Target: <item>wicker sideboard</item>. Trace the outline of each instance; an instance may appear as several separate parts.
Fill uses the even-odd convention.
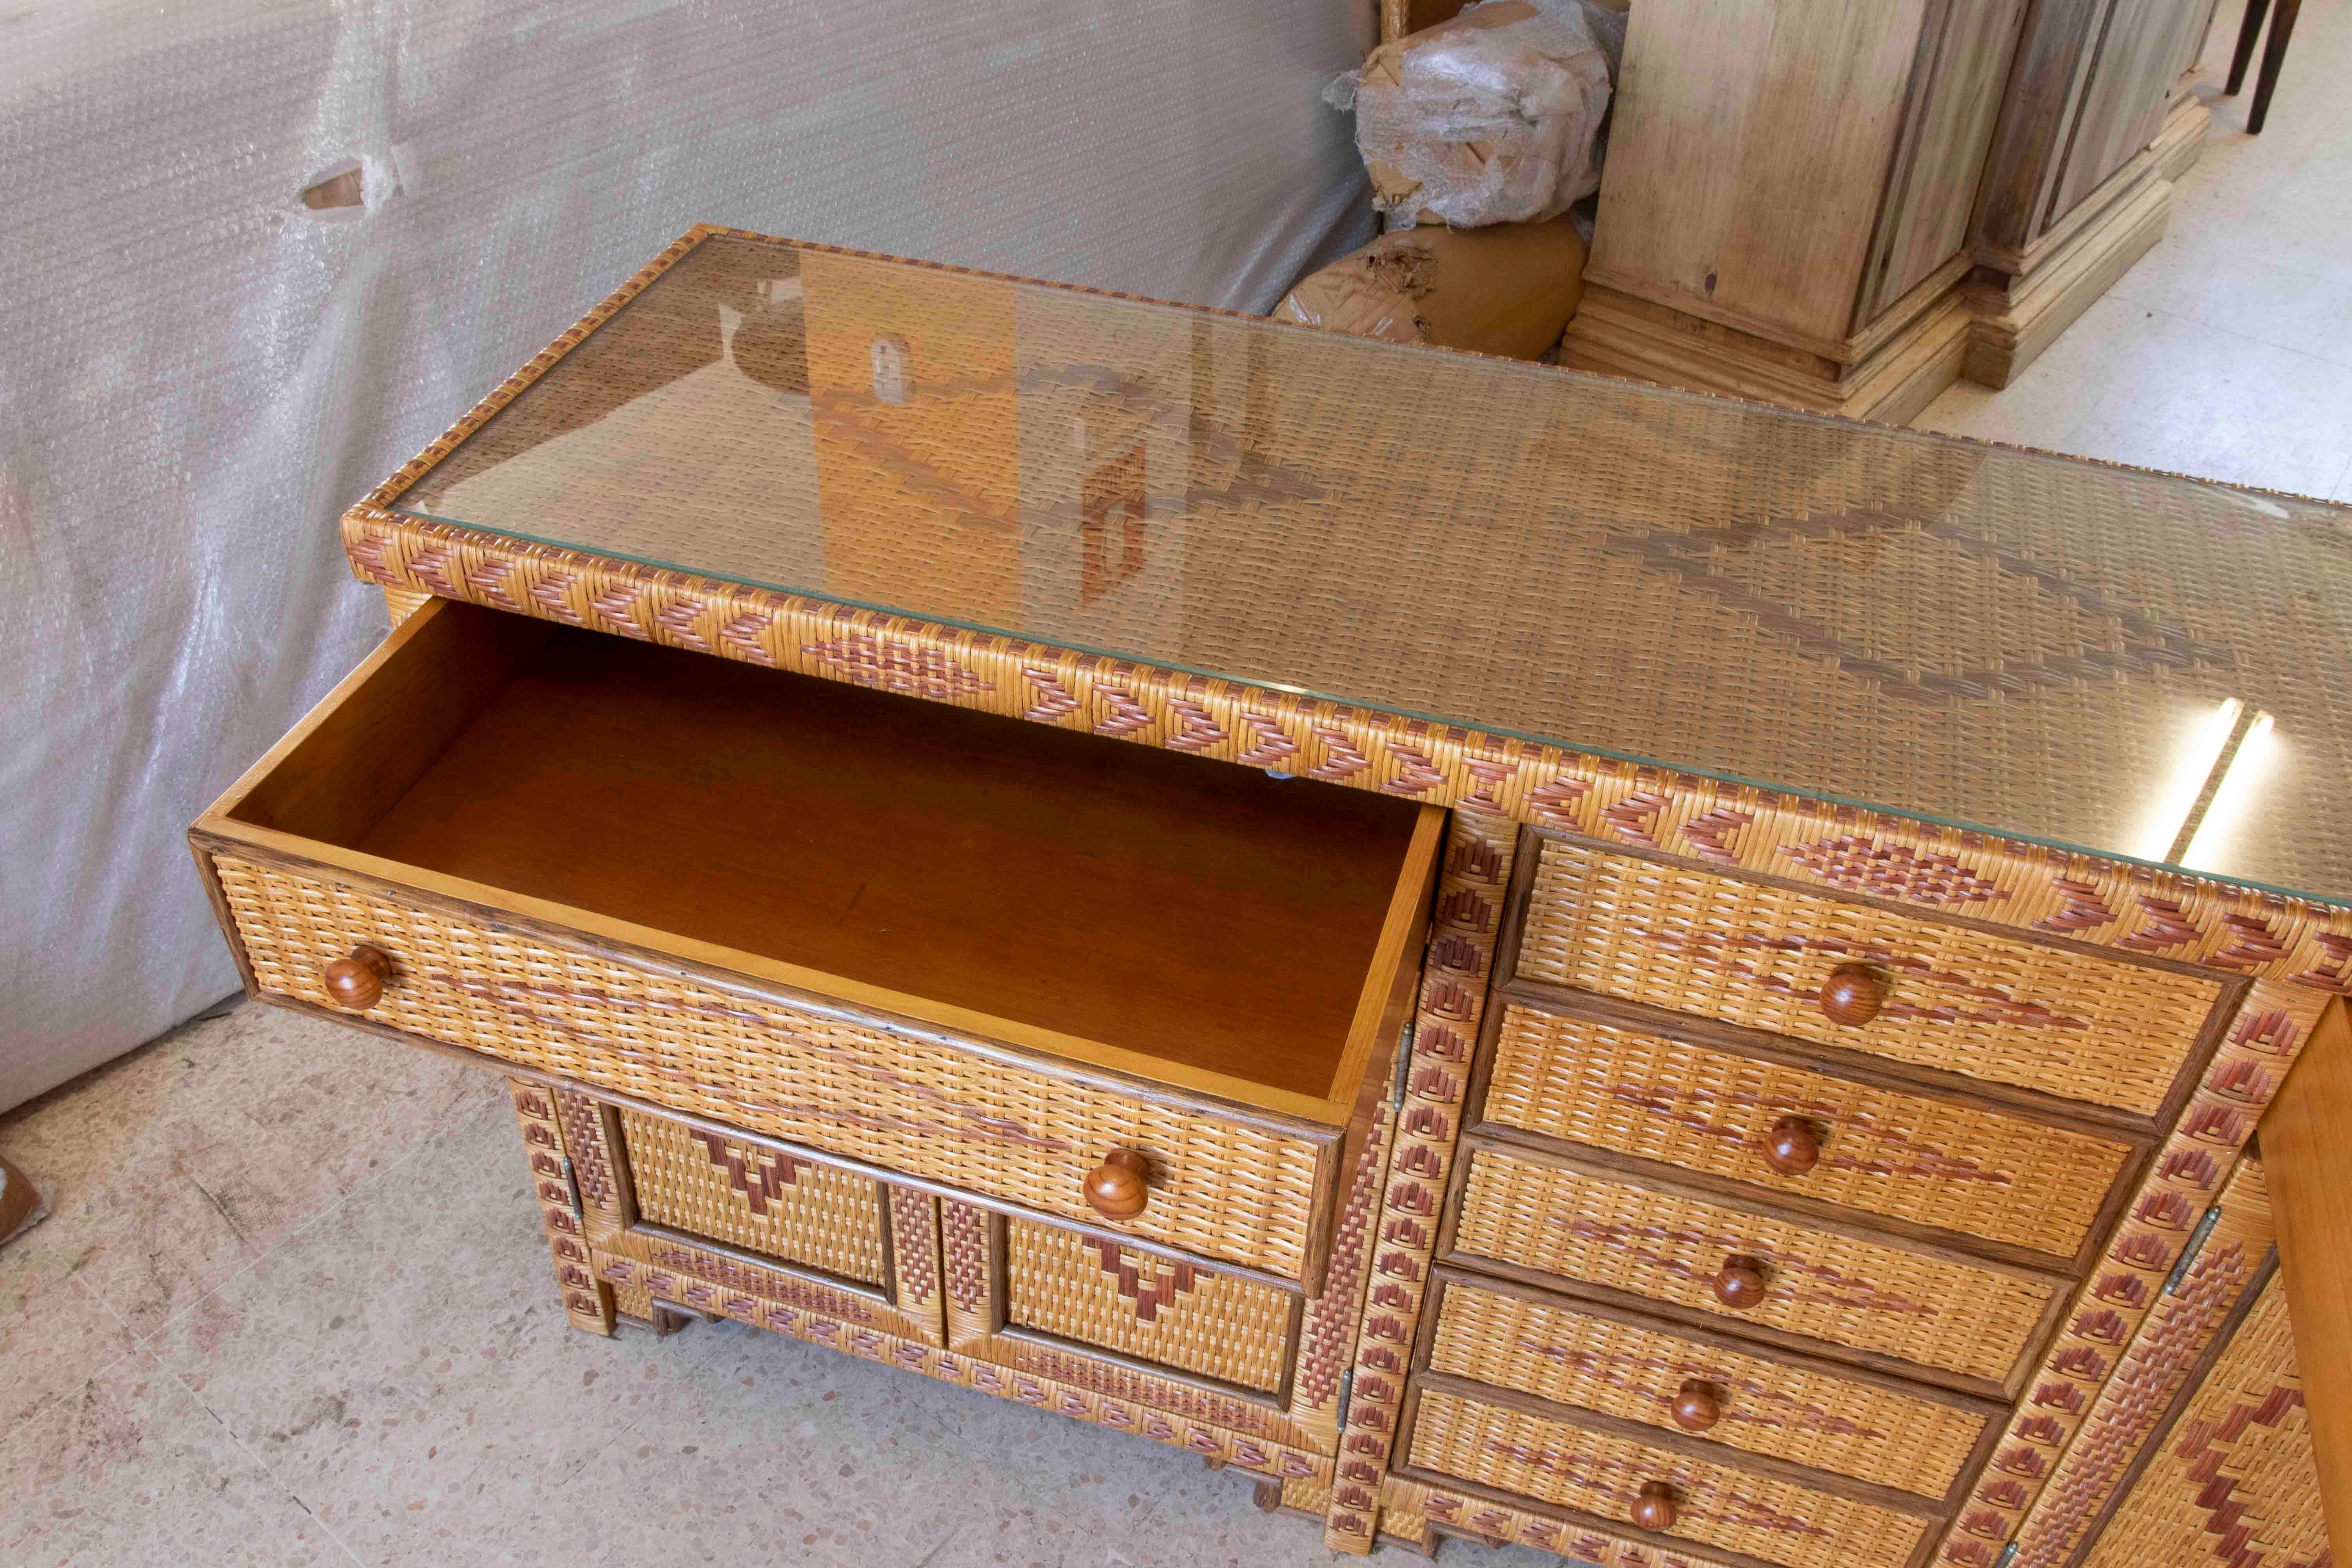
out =
[[[1253,374],[1342,342],[1028,286],[992,329],[973,275],[875,261],[859,316],[824,327],[815,250],[698,230],[345,519],[352,561],[393,606],[391,637],[191,830],[195,855],[253,995],[485,1063],[508,1079],[563,1309],[591,1332],[725,1318],[1180,1447],[1255,1478],[1260,1505],[1312,1513],[1335,1548],[1510,1540],[1611,1568],[2068,1568],[2080,1561],[2187,1560],[2199,1533],[2310,1463],[2253,1131],[2306,1043],[2336,1028],[2352,973],[2352,910],[2221,878],[1533,741],[1190,666],[1181,628],[1256,566],[1218,526],[1290,545],[1330,494],[1283,429],[1340,390]],[[872,586],[881,562],[966,613],[925,617],[546,539],[576,514],[650,534],[649,469],[725,524],[794,473],[709,500],[737,440],[754,467],[804,434],[814,445],[823,569]],[[1611,429],[1674,423],[1727,507],[1749,482],[1707,421],[1786,417],[1786,445],[1887,436],[1565,376],[1503,387],[1634,400]],[[1949,445],[1808,468],[1939,551],[1957,532],[1861,492],[1904,487]],[[412,489],[450,512],[475,464],[547,517],[541,538],[400,507]],[[1685,580],[1699,494],[1603,544]],[[715,235],[730,244],[715,338],[689,286],[626,306]],[[2261,1549],[2308,1563],[2326,1546],[2316,1509],[2262,1503]],[[2186,671],[2217,661],[2151,611],[2084,599]],[[1377,595],[1347,563],[1284,600],[1284,615]],[[691,418],[632,447],[613,422],[671,395]],[[1465,619],[1381,658],[1476,657]],[[2047,600],[2060,567],[2013,552],[2006,570]],[[1904,764],[1961,773],[1924,724]],[[988,605],[1058,625],[1020,636],[985,628]],[[2324,816],[2291,849],[2334,876]],[[1420,355],[1363,363],[1447,374],[1475,360]],[[773,557],[791,506],[740,546]],[[1191,386],[1181,421],[1155,405],[1171,376]],[[1031,321],[1066,358],[1023,362]],[[2176,492],[2135,479],[2147,518]],[[1885,541],[1843,558],[1866,578]]]

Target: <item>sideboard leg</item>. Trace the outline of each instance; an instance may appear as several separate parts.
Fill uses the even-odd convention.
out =
[[[509,1092],[519,1123],[563,1305],[573,1327],[610,1337],[614,1330],[614,1302],[611,1286],[595,1278],[572,1179],[568,1177],[564,1138],[552,1093],[538,1084],[510,1079]]]

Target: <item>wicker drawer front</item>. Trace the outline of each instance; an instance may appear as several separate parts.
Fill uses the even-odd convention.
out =
[[[1005,1226],[1006,1325],[1042,1331],[1255,1391],[1272,1393],[1282,1386],[1298,1298],[1265,1285],[1053,1226],[1014,1218]]]
[[[1931,1519],[1629,1440],[1437,1387],[1424,1387],[1418,1400],[1410,1443],[1410,1461],[1415,1468],[1619,1521],[1627,1521],[1645,1483],[1671,1487],[1677,1513],[1670,1535],[1798,1568],[1899,1568],[1910,1562],[1931,1526]]]
[[[625,1109],[620,1113],[625,1154],[639,1219],[866,1283],[881,1285],[887,1276],[887,1245],[880,1184],[864,1175],[814,1163],[777,1150]]]
[[[1895,1242],[1868,1240],[1481,1146],[1473,1152],[1454,1243],[1456,1251],[1708,1312],[1729,1323],[1770,1329],[2008,1388],[2057,1301],[2059,1280],[2024,1271],[1964,1262]],[[1724,1306],[1713,1291],[1719,1270],[1734,1256],[1759,1259],[1768,1279],[1763,1300],[1742,1310]]]
[[[1796,891],[1547,839],[1528,898],[1516,973],[1522,976],[2153,1116],[2161,1109],[2222,991],[2220,981],[2042,945]],[[1876,1017],[1860,1026],[1832,1024],[1819,1005],[1820,990],[1836,967],[1860,963],[1885,977],[1886,998]]]
[[[836,1016],[709,988],[219,854],[214,864],[260,989],[330,1006],[320,970],[362,941],[390,955],[394,973],[366,1018],[621,1094],[1040,1210],[1097,1223],[1080,1184],[1108,1149],[1132,1146],[1149,1158],[1152,1188],[1146,1212],[1125,1226],[1142,1237],[1211,1257],[1300,1279],[1313,1237],[1317,1145],[1164,1095],[1148,1100]]]
[[[1710,1442],[1906,1490],[1937,1501],[1946,1498],[1986,1436],[1991,1419],[1984,1410],[1679,1335],[1659,1325],[1627,1321],[1457,1279],[1447,1283],[1428,1360],[1428,1369],[1674,1432],[1672,1406],[1685,1382],[1704,1383],[1721,1412],[1703,1436]]]
[[[2124,1139],[2040,1122],[1982,1106],[1864,1084],[1587,1016],[1512,1005],[1502,1019],[1484,1110],[1486,1119],[1557,1138],[1914,1223],[1950,1229],[2071,1259],[2082,1249],[2136,1146]],[[1819,1163],[1801,1176],[1778,1175],[1762,1152],[1776,1121],[1801,1120],[1821,1139]]]

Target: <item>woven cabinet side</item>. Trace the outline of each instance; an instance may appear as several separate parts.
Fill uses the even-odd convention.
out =
[[[2124,1503],[2091,1548],[2084,1568],[2207,1568],[2217,1562],[2251,1568],[2316,1568],[2331,1557],[2284,1286],[2275,1274]]]
[[[880,1284],[887,1276],[879,1186],[868,1177],[799,1159],[781,1152],[624,1108],[620,1116],[636,1205],[641,1219],[867,1283]]]
[[[1110,1241],[1015,1218],[1006,1222],[1006,1321],[1261,1392],[1276,1391],[1284,1382],[1297,1299],[1273,1288],[1186,1262],[1126,1249]]]
[[[1679,1537],[1798,1568],[1903,1568],[1927,1536],[1927,1519],[1493,1405],[1432,1388],[1421,1394],[1412,1432],[1411,1461],[1416,1468],[1610,1519],[1625,1519],[1644,1484],[1664,1483],[1673,1488],[1678,1516],[1673,1529]]]
[[[713,989],[222,853],[213,859],[259,988],[330,1007],[320,970],[361,941],[391,954],[394,973],[366,1018],[606,1090],[1080,1220],[1095,1219],[1081,1195],[1081,1181],[1108,1148],[1136,1147],[1153,1165],[1152,1202],[1129,1228],[1165,1245],[1298,1277],[1309,1249],[1319,1148],[1305,1139],[1056,1075],[1028,1072],[950,1046],[837,1016]]]
[[[1724,1446],[1914,1492],[1931,1500],[1945,1498],[1985,1434],[1985,1412],[1678,1336],[1663,1329],[1606,1318],[1455,1280],[1446,1288],[1427,1364],[1431,1370],[1669,1430],[1676,1394],[1689,1379],[1706,1383],[1719,1402],[1720,1416],[1705,1436]]]
[[[1775,1329],[2003,1386],[2036,1343],[2059,1287],[2053,1279],[1979,1266],[1835,1233],[1480,1147],[1472,1154],[1454,1243],[1457,1251],[1704,1310],[1730,1321]],[[1729,1257],[1760,1259],[1769,1279],[1764,1300],[1738,1311],[1717,1301],[1711,1282]]]
[[[1980,1105],[1927,1097],[1701,1047],[1672,1037],[1591,1018],[1514,1005],[1504,1013],[1484,1108],[1485,1117],[1542,1134],[1915,1223],[1956,1230],[2070,1259],[2083,1246],[2135,1147],[2122,1139],[2032,1121]],[[1775,1122],[1788,1116],[1827,1129],[1819,1163],[1802,1175],[1778,1175],[1761,1154]]]
[[[1530,892],[1517,976],[1793,1036],[1807,1040],[2152,1116],[2165,1106],[2223,990],[2221,980],[2049,946],[1954,924],[1929,921],[1790,889],[1551,840],[1545,843]],[[1816,1000],[1832,970],[1860,963],[1889,976],[1886,1003],[1863,1027],[1832,1023]]]

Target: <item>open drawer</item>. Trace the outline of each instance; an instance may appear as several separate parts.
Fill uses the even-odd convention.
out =
[[[1009,1207],[1087,1220],[1307,1288],[1320,1288],[1345,1149],[1365,1136],[1409,1007],[1444,814],[1429,807],[436,600],[418,611],[202,818],[190,837],[253,995],[443,1043],[831,1152]]]

